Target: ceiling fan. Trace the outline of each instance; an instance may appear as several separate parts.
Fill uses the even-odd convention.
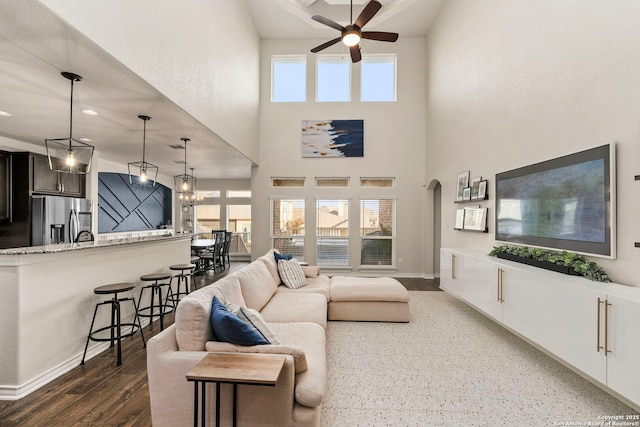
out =
[[[395,42],[398,38],[398,33],[371,31],[361,31],[365,24],[371,20],[382,7],[381,3],[375,0],[371,0],[364,8],[355,21],[353,21],[353,0],[351,0],[351,11],[350,20],[351,24],[344,27],[332,20],[319,15],[312,16],[313,20],[340,31],[341,36],[320,45],[312,49],[311,52],[316,53],[341,41],[350,48],[350,52],[353,64],[362,60],[359,43],[361,39],[366,39],[389,42]]]

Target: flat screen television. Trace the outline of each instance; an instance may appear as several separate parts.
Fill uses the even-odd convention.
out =
[[[596,256],[615,258],[615,144],[609,144],[497,174],[496,175],[496,192],[495,237],[497,241],[560,250],[566,250]]]

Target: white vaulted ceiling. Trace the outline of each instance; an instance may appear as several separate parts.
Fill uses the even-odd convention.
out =
[[[143,124],[137,117],[140,113],[153,117],[147,126],[148,161],[157,164],[166,176],[182,174],[184,152],[170,147],[180,143],[180,137],[187,136],[193,141],[189,144],[188,161],[190,167],[195,167],[198,178],[250,178],[253,163],[216,134],[216,129],[209,129],[107,53],[35,0],[10,0],[0,2],[0,111],[11,113],[10,117],[0,116],[0,136],[44,147],[44,138],[67,138],[69,129],[69,81],[60,76],[60,70],[93,76],[74,85],[74,138],[89,137],[103,158],[122,164],[141,159],[142,132]],[[247,4],[260,37],[264,39],[321,39],[335,36],[335,31],[312,20],[311,16],[319,14],[342,24],[348,24],[350,12],[349,0],[244,0]],[[400,37],[424,37],[443,0],[380,0],[384,7],[367,26],[368,30],[400,32]],[[354,19],[361,11],[365,0],[354,0]],[[98,111],[99,116],[89,116],[82,113],[82,108]],[[209,0],[214,1],[241,1],[237,0]],[[213,21],[224,18],[210,17]]]
[[[335,31],[311,19],[312,15],[320,15],[330,19],[344,26],[350,23],[350,0],[247,0],[253,15],[255,24],[263,39],[284,39],[291,38],[302,39],[335,36]],[[442,0],[379,0],[383,7],[367,25],[367,30],[399,32],[401,37],[425,37],[431,23],[440,7]],[[368,0],[353,0],[353,20],[357,17]]]
[[[74,85],[74,103],[73,134],[74,138],[89,138],[102,158],[124,165],[142,159],[142,138],[143,122],[136,116],[143,114],[153,117],[147,124],[147,145],[146,160],[159,166],[161,173],[168,176],[184,173],[184,151],[170,146],[183,143],[179,139],[185,136],[191,139],[188,150],[188,166],[196,168],[196,176],[203,178],[249,178],[252,162],[142,79],[35,0],[21,1],[10,0],[0,3],[0,111],[9,112],[11,116],[0,116],[0,136],[32,144],[42,151],[45,138],[64,138],[69,136],[69,110],[70,82],[60,75],[60,71],[70,71],[85,78]],[[97,111],[99,116],[90,116],[82,113],[83,108]],[[0,149],[12,150],[0,141]]]

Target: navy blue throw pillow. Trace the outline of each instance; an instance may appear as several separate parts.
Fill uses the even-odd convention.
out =
[[[219,341],[229,342],[233,344],[246,346],[257,345],[268,345],[269,343],[262,335],[256,332],[253,328],[242,321],[234,314],[228,311],[225,305],[214,296],[213,298],[211,314],[211,322],[215,335]]]
[[[283,254],[276,252],[274,252],[274,256],[276,263],[277,264],[279,260],[283,259],[286,260],[290,260],[294,257],[293,256],[292,254]]]

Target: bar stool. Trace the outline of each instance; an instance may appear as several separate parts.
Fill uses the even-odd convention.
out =
[[[191,264],[195,264],[196,265],[196,269],[195,270],[192,274],[194,274],[198,273],[202,271],[201,259],[199,256],[195,255],[191,255],[190,262]]]
[[[171,279],[172,275],[169,273],[152,273],[140,277],[140,280],[147,282],[154,282],[153,284],[147,285],[142,287],[140,293],[138,301],[138,315],[142,317],[149,317],[152,325],[156,309],[158,309],[158,315],[160,319],[160,326],[162,331],[164,328],[164,316],[174,310],[174,306],[167,302],[173,300],[173,295],[170,282],[160,283],[158,281]],[[144,292],[147,288],[151,291],[151,296],[150,305],[145,307],[141,307],[141,302]],[[162,297],[162,289],[165,285],[168,288],[164,303]],[[155,303],[155,295],[158,295],[158,304]]]
[[[90,330],[87,339],[81,364],[84,365],[86,354],[90,340],[95,341],[110,341],[110,348],[113,348],[115,340],[117,343],[117,366],[122,365],[121,344],[121,339],[131,336],[139,331],[145,348],[146,344],[138,314],[138,308],[134,298],[130,297],[119,299],[118,293],[130,291],[136,287],[136,283],[118,283],[100,286],[94,289],[94,293],[98,295],[104,295],[113,294],[113,298],[96,304]],[[111,325],[94,330],[93,329],[99,306],[106,304],[111,304]],[[135,311],[134,322],[124,323],[121,322],[121,311],[120,302],[129,301],[133,303]],[[108,338],[98,337],[97,334],[110,329],[110,335]],[[123,334],[121,328],[131,326],[131,331]]]
[[[196,267],[196,264],[176,264],[169,267],[171,271],[180,271],[180,273],[172,277],[178,279],[177,288],[175,293],[173,293],[172,300],[176,306],[180,300],[180,296],[183,295],[187,296],[190,292],[190,287],[189,278],[192,274]],[[184,291],[181,290],[181,285],[184,285]]]

